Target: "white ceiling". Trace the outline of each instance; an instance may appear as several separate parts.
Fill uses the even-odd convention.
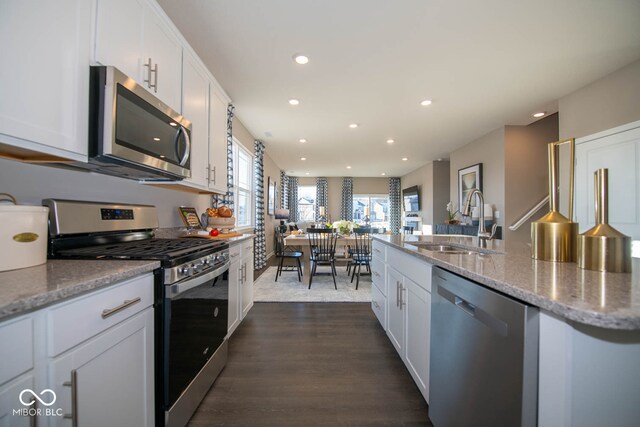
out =
[[[379,176],[400,176],[438,158],[447,158],[450,152],[504,124],[530,124],[532,113],[541,110],[557,112],[557,99],[640,58],[640,0],[549,0],[527,1],[489,0],[409,0],[387,1],[355,0],[162,0],[158,1],[233,100],[238,118],[255,137],[264,141],[269,155],[280,168],[298,176]],[[291,60],[294,53],[305,53],[311,61],[302,67]],[[429,108],[418,105],[422,99],[434,100]],[[290,97],[301,101],[295,108],[288,104]],[[355,130],[347,126],[354,122],[361,126]],[[391,145],[385,143],[390,137],[397,141]]]

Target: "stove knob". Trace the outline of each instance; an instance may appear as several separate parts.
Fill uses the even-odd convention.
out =
[[[208,257],[207,257],[203,259],[202,264],[205,266],[209,266],[211,262],[211,259]]]
[[[184,266],[178,269],[178,273],[184,276],[189,276],[190,274],[190,270],[189,266]]]
[[[204,260],[203,262],[199,263],[194,265],[194,272],[197,273],[201,272],[205,266]]]

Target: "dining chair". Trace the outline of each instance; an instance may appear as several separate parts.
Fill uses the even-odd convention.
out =
[[[356,289],[358,289],[362,266],[365,265],[368,274],[371,274],[370,263],[372,258],[371,237],[371,228],[367,227],[361,227],[353,230],[355,241],[355,248],[352,253],[351,260],[351,266],[354,268],[351,276],[351,283],[352,283],[357,274]]]
[[[414,228],[413,226],[402,226],[403,234],[407,235],[408,234],[413,234]]]
[[[335,262],[335,252],[337,241],[337,235],[334,229],[326,228],[308,228],[307,232],[309,240],[310,252],[311,269],[309,277],[309,290],[311,287],[313,276],[317,274],[332,274],[335,289],[337,290]],[[331,273],[317,273],[317,265],[326,265],[330,266]]]
[[[286,250],[284,239],[287,231],[287,225],[276,226],[275,234],[276,240],[275,254],[279,261],[275,278],[276,282],[283,271],[293,271],[288,268],[296,266],[284,266],[284,259],[295,259],[297,263],[297,266],[296,270],[298,275],[298,280],[301,281],[302,274],[301,261],[303,254],[301,251],[296,251]]]

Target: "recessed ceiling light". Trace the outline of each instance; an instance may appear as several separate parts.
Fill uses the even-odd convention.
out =
[[[178,126],[176,125],[178,124],[174,122],[170,122],[169,124],[174,127]]]
[[[299,64],[302,65],[306,64],[309,62],[309,58],[306,56],[302,54],[295,54],[293,57],[294,61]]]
[[[428,106],[432,104],[432,101],[427,99],[428,100],[424,100],[420,102],[420,105],[423,106]]]
[[[153,140],[156,141],[160,141],[160,138],[156,137],[154,137]]]
[[[359,125],[356,123],[352,123],[348,125],[350,126],[349,127],[353,129],[358,127]]]
[[[381,175],[384,176],[387,174],[384,172],[382,172]]]
[[[306,157],[301,157],[300,160],[305,161],[306,159]]]
[[[389,139],[385,142],[388,144],[392,144],[396,141],[393,139]]]
[[[351,169],[353,167],[349,166],[346,166],[347,169]]]
[[[304,173],[307,175],[310,175],[310,173],[308,172]]]
[[[302,143],[306,143],[307,141],[306,139],[302,138],[298,140],[300,141],[298,142]]]
[[[538,112],[533,114],[533,117],[538,118],[543,116],[547,113],[545,112]]]
[[[289,99],[289,104],[295,106],[295,105],[299,105],[300,101],[297,99]]]
[[[407,157],[404,157],[400,160],[405,161],[409,160],[408,159]]]

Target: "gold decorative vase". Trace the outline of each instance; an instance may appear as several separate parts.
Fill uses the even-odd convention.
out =
[[[594,175],[594,185],[595,203],[596,225],[584,233],[578,236],[578,266],[584,269],[601,271],[626,273],[631,272],[631,238],[623,234],[608,224],[608,169],[597,169]]]
[[[578,233],[578,224],[572,221],[573,211],[574,183],[575,140],[568,140],[550,143],[548,147],[549,198],[550,212],[531,224],[532,258],[539,260],[557,262],[576,262],[576,237]],[[570,171],[569,194],[569,219],[562,215],[558,209],[558,190],[559,172],[558,168],[559,146],[566,143],[570,144]]]

